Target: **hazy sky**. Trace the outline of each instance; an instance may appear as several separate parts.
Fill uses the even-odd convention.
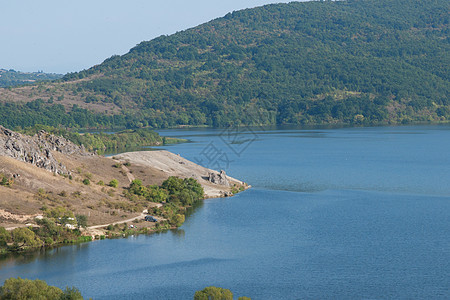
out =
[[[163,34],[171,34],[203,23],[232,11],[277,2],[291,2],[280,0],[163,0],[127,0],[79,0],[75,1],[59,0],[0,0],[0,68],[22,71],[36,71],[41,70],[45,72],[64,73],[78,71],[100,63],[105,59],[115,54],[123,54],[143,40],[150,40]]]

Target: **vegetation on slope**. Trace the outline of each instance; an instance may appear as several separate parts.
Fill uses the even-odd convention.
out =
[[[97,151],[100,153],[107,150],[115,150],[133,147],[148,146],[158,146],[185,141],[186,140],[166,137],[162,137],[157,133],[148,129],[129,129],[110,134],[101,132],[95,133],[86,133],[82,134],[61,128],[57,128],[43,125],[36,125],[32,127],[27,127],[20,131],[28,135],[33,135],[42,130],[58,136],[62,136],[67,139],[80,146],[82,145],[89,151]]]
[[[117,125],[131,127],[163,127],[181,125],[201,125],[224,126],[232,124],[310,124],[343,123],[355,124],[404,123],[415,121],[444,121],[450,119],[449,98],[449,65],[448,20],[449,2],[444,0],[350,0],[346,1],[318,1],[271,5],[230,13],[224,17],[185,31],[141,43],[122,56],[115,56],[88,70],[64,76],[61,83],[66,94],[75,95],[86,105],[113,105],[120,108],[120,115],[114,117],[73,107],[66,118],[62,113],[63,106],[52,106],[41,99],[40,109],[31,108],[29,104],[3,104],[0,108],[0,117],[5,110],[21,111],[22,106],[28,111],[16,125],[33,123],[36,118],[46,124],[56,122],[47,116],[56,113],[59,123],[68,126],[106,126]]]
[[[74,216],[73,212],[61,206],[50,208],[45,206],[42,208],[44,217],[41,219],[36,219],[38,226],[32,227],[19,227],[10,231],[5,229],[4,227],[0,227],[0,254],[11,253],[16,253],[30,251],[38,249],[42,247],[50,247],[64,244],[68,244],[91,241],[93,237],[87,236],[82,236],[79,228],[87,226],[87,217],[84,215],[78,215]]]
[[[125,198],[129,200],[116,202],[103,199],[103,203],[113,209],[132,212],[142,211],[145,207],[152,214],[161,218],[159,222],[155,224],[154,230],[162,230],[181,226],[185,220],[186,209],[197,203],[204,198],[204,191],[201,185],[193,178],[180,179],[172,176],[163,182],[161,186],[155,185],[144,186],[141,180],[135,179],[123,193]],[[91,241],[93,237],[83,235],[80,229],[87,227],[88,219],[86,215],[79,214],[75,215],[71,210],[64,206],[54,206],[56,199],[43,189],[39,189],[37,196],[43,200],[52,200],[53,207],[44,204],[41,209],[43,217],[34,220],[38,226],[20,227],[10,230],[0,227],[0,254],[30,251],[44,247],[49,247],[67,244]],[[118,226],[109,225],[108,228],[110,237],[116,237]],[[129,231],[126,223],[119,235],[131,233],[136,234],[135,230]],[[148,229],[144,226],[140,232],[148,234]],[[60,195],[67,198],[68,192],[61,192]],[[163,203],[158,206],[151,205],[151,203]],[[86,179],[90,183],[90,179]]]
[[[144,203],[143,206],[145,206],[145,202],[164,203],[164,206],[149,206],[148,211],[150,214],[162,217],[165,221],[157,223],[157,229],[166,226],[164,225],[179,227],[185,220],[186,208],[194,205],[204,198],[204,191],[201,185],[193,178],[187,178],[183,179],[172,176],[163,182],[161,186],[153,185],[143,186],[141,180],[134,180],[125,194],[128,199],[134,203]]]

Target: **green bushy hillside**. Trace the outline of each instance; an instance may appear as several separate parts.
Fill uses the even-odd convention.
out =
[[[112,105],[120,110],[120,117],[113,118],[98,112],[91,116],[91,122],[82,124],[75,120],[79,126],[92,125],[110,126],[112,118],[116,125],[131,127],[163,127],[181,125],[200,125],[227,126],[231,124],[259,125],[264,124],[366,124],[446,121],[450,118],[449,83],[449,18],[450,2],[443,0],[350,0],[346,1],[319,1],[269,5],[235,12],[189,30],[141,43],[122,56],[114,56],[88,70],[65,75],[59,84],[65,94],[77,95],[79,101],[88,107],[92,104]]]

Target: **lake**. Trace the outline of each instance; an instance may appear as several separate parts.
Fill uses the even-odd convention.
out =
[[[57,248],[32,255],[0,260],[0,281],[10,277],[39,278],[59,287],[77,286],[85,298],[108,299],[192,299],[195,291],[211,285],[231,289],[235,296],[247,296],[253,299],[347,299],[420,298],[445,299],[449,297],[450,283],[450,125],[423,126],[317,129],[282,128],[198,129],[160,130],[161,135],[190,139],[190,143],[167,146],[168,150],[211,168],[226,170],[229,175],[248,182],[254,188],[230,198],[206,200],[188,218],[180,229],[151,235],[101,241]]]

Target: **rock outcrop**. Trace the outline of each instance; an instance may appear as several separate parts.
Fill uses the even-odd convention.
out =
[[[208,180],[213,183],[226,186],[230,186],[227,176],[224,170],[221,170],[220,173],[215,173],[213,172],[209,173],[209,177]]]
[[[0,155],[11,157],[17,160],[29,163],[52,172],[60,174],[68,174],[67,168],[53,157],[52,152],[55,151],[65,154],[71,154],[90,155],[84,148],[76,145],[64,138],[49,134],[44,131],[40,131],[32,137],[20,134],[0,126]]]

